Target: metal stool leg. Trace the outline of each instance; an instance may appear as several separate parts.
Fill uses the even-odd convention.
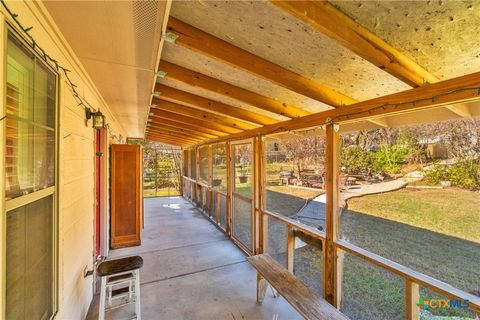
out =
[[[100,295],[99,310],[98,319],[100,320],[104,320],[105,316],[105,302],[106,296],[105,298],[106,292],[106,287],[107,277],[101,277],[101,284]]]
[[[138,320],[142,319],[141,318],[141,313],[140,294],[140,284],[139,269],[136,269],[135,272],[135,304],[136,316]]]

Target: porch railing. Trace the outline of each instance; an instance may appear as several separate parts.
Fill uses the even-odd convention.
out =
[[[480,315],[480,297],[461,290],[441,281],[416,271],[342,240],[335,240],[334,245],[338,259],[346,252],[402,278],[405,282],[405,307],[407,319],[415,318],[414,314],[418,312],[419,307],[417,306],[420,286],[450,299],[468,301],[470,309]],[[295,234],[301,232],[320,242],[319,248],[322,252],[322,258],[325,262],[325,250],[326,234],[322,231],[285,216],[266,210],[256,210],[254,220],[259,224],[259,228],[251,228],[260,234],[252,234],[252,238],[259,242],[254,246],[254,253],[258,253],[258,248],[263,251],[267,251],[268,243],[268,222],[270,218],[284,224],[286,232],[285,251],[286,260],[285,265],[293,273],[295,244]],[[231,237],[231,211],[228,207],[228,195],[209,186],[183,175],[183,196],[199,208],[218,228]],[[245,246],[240,246],[247,254],[252,254],[243,247]]]

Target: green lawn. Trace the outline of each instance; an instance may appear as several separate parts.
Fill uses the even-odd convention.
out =
[[[480,193],[454,189],[420,190],[403,189],[393,192],[356,198],[348,200],[348,211],[344,212],[341,218],[341,237],[361,247],[413,269],[448,283],[467,292],[479,291],[480,287]],[[347,313],[353,314],[359,319],[381,318],[377,306],[384,304],[383,297],[388,297],[389,303],[380,308],[391,319],[403,308],[404,298],[403,280],[357,258],[346,255],[344,263],[344,304]],[[474,317],[472,313],[465,310],[449,308],[433,310],[432,314],[446,316],[455,316]],[[421,287],[420,296],[425,299],[444,298]],[[363,305],[372,308],[359,308],[360,300]]]
[[[341,238],[377,254],[450,284],[467,292],[478,292],[480,288],[480,194],[463,190],[453,189],[419,190],[404,189],[393,192],[356,198],[348,200],[348,210],[344,211],[341,217]],[[343,274],[343,301],[342,310],[353,319],[404,319],[404,279],[349,254],[345,254]],[[311,190],[278,186],[268,188],[267,197],[270,210],[290,216],[303,206],[305,200],[314,196]],[[321,279],[322,269],[321,256],[316,248],[307,246],[295,250],[295,272],[304,282],[321,293]],[[455,316],[474,318],[473,314],[466,309],[433,309],[432,314],[442,316]],[[278,235],[269,235],[269,239],[277,242],[275,246],[284,247],[284,232],[279,229]],[[421,287],[420,296],[425,299],[444,298]]]
[[[414,191],[414,189],[403,189],[396,192],[382,194],[358,198],[354,198],[348,201],[348,206],[349,210],[364,213],[373,216],[379,217],[454,237],[480,243],[480,193],[457,189],[427,189]]]

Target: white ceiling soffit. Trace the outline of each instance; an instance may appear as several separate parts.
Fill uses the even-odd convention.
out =
[[[127,132],[128,137],[142,137],[151,97],[151,90],[155,75],[156,62],[161,36],[161,30],[166,8],[166,1],[46,1],[45,5],[54,19],[56,23],[82,63],[110,108]]]

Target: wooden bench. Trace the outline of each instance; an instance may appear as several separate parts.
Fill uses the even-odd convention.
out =
[[[285,183],[287,185],[291,184],[292,180],[296,178],[293,173],[293,171],[281,171],[279,174],[280,184],[282,185]]]
[[[257,302],[262,303],[264,299],[266,291],[269,285],[280,295],[287,301],[306,319],[333,320],[338,319],[343,320],[347,320],[348,318],[316,293],[312,289],[308,287],[271,257],[267,254],[252,256],[247,258],[250,263],[257,271]]]

